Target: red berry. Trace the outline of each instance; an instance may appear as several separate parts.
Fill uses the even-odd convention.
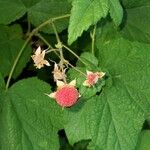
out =
[[[55,100],[56,98],[57,103],[63,107],[69,107],[75,104],[77,101],[79,97],[79,94],[77,89],[73,86],[65,85],[67,86],[64,86],[56,91]]]

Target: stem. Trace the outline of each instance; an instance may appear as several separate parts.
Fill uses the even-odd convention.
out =
[[[62,46],[58,33],[56,28],[53,22],[52,21],[52,26],[55,33],[58,44],[60,48],[59,47],[60,57],[60,67],[62,72],[64,72],[64,60],[65,60],[63,55]],[[63,80],[66,84],[67,83],[66,78],[64,75]]]
[[[58,49],[49,49],[51,50],[47,50],[45,53],[47,54],[52,52],[59,51]]]
[[[34,29],[32,31],[29,35],[22,47],[19,52],[16,58],[10,71],[6,85],[6,91],[8,89],[10,82],[11,78],[13,74],[17,64],[20,58],[20,57],[22,54],[25,48],[32,37],[32,36],[36,34],[39,30],[40,29],[50,23],[57,20],[69,17],[70,15],[71,14],[67,14],[65,15],[53,18],[51,18],[46,21]]]
[[[83,64],[87,65],[86,64],[77,54],[72,51],[74,50],[72,50],[65,45],[63,44],[62,46],[71,53],[77,58],[79,59],[77,60],[80,60]]]
[[[64,72],[64,60],[65,60],[63,55],[62,48],[59,49],[60,53],[60,59],[61,57],[60,63],[60,67],[62,72]],[[66,80],[65,76],[64,75],[63,80],[66,84],[67,83]]]
[[[50,53],[50,52],[54,51],[55,54],[59,57],[60,57],[57,53],[56,51],[58,51],[58,49],[54,49],[44,37],[39,34],[36,34],[48,47],[52,49],[53,50],[46,51],[46,53]]]
[[[23,45],[18,54],[15,60],[10,72],[9,75],[6,85],[6,91],[8,89],[10,82],[12,76],[16,66],[18,62],[23,51],[27,45],[30,40],[32,36],[32,34],[30,34],[30,35]]]
[[[95,39],[96,29],[96,25],[94,25],[93,32],[91,33],[92,43],[92,53],[94,56],[95,51],[94,48],[95,50],[94,44],[95,46]]]
[[[48,24],[49,24],[57,20],[65,18],[70,17],[70,14],[67,14],[62,16],[51,18],[46,21],[33,30],[34,34],[35,33],[40,29]]]
[[[55,26],[53,22],[51,23],[53,28],[53,29],[56,36],[56,37],[58,44],[61,43],[58,33]]]
[[[37,38],[38,36],[40,40],[41,39],[48,47],[49,48],[53,48],[45,38],[38,33],[39,34],[36,34]]]
[[[75,70],[80,73],[86,77],[86,74],[81,71],[75,67],[66,60],[66,63],[70,66]]]

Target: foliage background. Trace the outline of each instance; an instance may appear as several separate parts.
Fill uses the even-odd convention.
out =
[[[81,149],[100,150],[150,150],[149,140],[150,136],[150,82],[150,25],[150,0],[144,0],[62,0],[0,0],[0,100],[0,150],[42,150],[73,149],[77,150]],[[76,68],[84,72],[88,69],[94,71],[105,71],[107,76],[94,87],[90,89],[83,87],[82,84],[85,79],[78,72],[73,69],[68,70],[68,76],[70,80],[77,77],[77,86],[82,96],[74,107],[63,109],[57,105],[55,101],[43,94],[49,93],[56,88],[51,75],[53,67],[46,67],[40,70],[34,68],[31,56],[35,49],[40,45],[46,49],[51,44],[54,48],[57,41],[55,33],[51,24],[54,23],[62,43],[69,46],[80,58],[63,48],[65,59],[69,60]],[[55,54],[50,54],[48,58],[59,61]],[[83,60],[86,64],[83,63],[79,60]]]

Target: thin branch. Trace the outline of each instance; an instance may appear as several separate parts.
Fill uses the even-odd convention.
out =
[[[79,59],[77,60],[80,60],[83,64],[87,65],[86,64],[77,54],[73,52],[74,51],[70,49],[70,48],[63,44],[62,46],[71,53],[77,58]]]
[[[96,25],[94,25],[93,32],[91,33],[92,43],[92,53],[94,56],[95,52],[95,46],[94,48],[95,44],[95,40],[96,30]]]

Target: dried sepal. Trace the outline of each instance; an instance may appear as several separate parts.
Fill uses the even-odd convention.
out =
[[[88,71],[87,69],[86,73],[87,71],[86,79],[83,83],[83,87],[84,86],[90,87],[93,86],[97,83],[99,79],[103,79],[101,78],[105,76],[105,73],[103,72],[96,72]]]
[[[65,71],[66,70],[65,68],[62,72],[58,64],[55,63],[54,65],[54,69],[52,73],[53,73],[54,81],[56,82],[58,80],[64,80],[62,79],[66,78]]]
[[[41,69],[41,68],[45,66],[43,65],[50,66],[49,62],[48,61],[44,59],[45,55],[45,52],[47,51],[43,50],[42,52],[40,45],[35,52],[35,54],[31,56],[34,62],[34,66],[39,69]]]

